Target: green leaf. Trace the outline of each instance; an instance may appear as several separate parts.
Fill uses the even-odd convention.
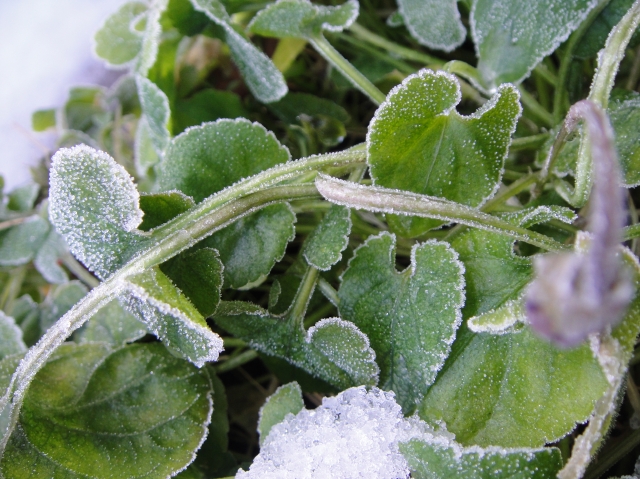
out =
[[[196,11],[189,0],[169,0],[168,6],[164,13],[163,19],[168,19],[174,27],[178,29],[182,35],[189,36],[194,36],[202,32],[209,23],[208,17],[201,12]]]
[[[0,466],[3,477],[41,479],[55,477],[88,478],[152,478],[172,476],[190,463],[203,440],[211,414],[211,383],[206,372],[168,354],[161,344],[134,344],[114,351],[104,344],[63,345],[39,373],[28,391],[17,428],[10,440]]]
[[[369,337],[380,369],[380,388],[394,391],[405,413],[411,413],[427,391],[447,357],[461,320],[461,309],[464,303],[464,291],[463,266],[457,259],[457,255],[447,244],[433,241],[413,247],[411,266],[402,272],[397,271],[395,265],[395,237],[387,233],[369,238],[356,252],[343,276],[339,294],[340,299],[339,308],[341,317],[352,322]]]
[[[131,294],[125,297],[126,307],[156,335],[162,340],[166,347],[200,367],[207,361],[216,361],[219,354],[223,349],[222,339],[210,329],[202,316],[192,303],[178,290],[164,273],[156,267],[127,278],[128,288]]]
[[[26,352],[27,348],[23,340],[22,330],[17,326],[15,320],[0,310],[0,360],[12,355]],[[0,392],[3,392],[2,384],[0,384]]]
[[[178,100],[173,110],[173,114],[176,132],[181,132],[190,127],[217,120],[223,118],[249,118],[249,113],[244,106],[240,97],[236,93],[209,88],[198,92],[187,98]]]
[[[528,76],[533,68],[546,56],[555,50],[586,17],[590,10],[597,4],[597,0],[565,0],[561,2],[550,0],[523,3],[517,0],[478,0],[473,3],[470,20],[472,34],[479,60],[478,67],[488,89],[493,89],[505,82],[519,83]]]
[[[258,430],[260,437],[260,445],[262,445],[272,427],[277,424],[283,421],[285,417],[289,414],[295,415],[305,408],[302,396],[302,391],[298,383],[293,382],[279,387],[267,400],[260,410],[258,426]]]
[[[223,265],[217,250],[209,248],[204,248],[194,251],[179,255],[161,266],[162,271],[167,274],[180,290],[187,296],[204,318],[214,314],[220,300],[220,293],[223,281]]]
[[[88,291],[86,287],[80,282],[75,280],[64,284],[58,285],[51,289],[45,300],[39,307],[40,311],[39,323],[41,334],[45,332],[59,319],[86,295]]]
[[[40,190],[40,186],[33,183],[12,190],[8,195],[8,199],[7,208],[10,210],[20,212],[27,212],[33,209]]]
[[[145,239],[134,231],[141,222],[143,214],[139,207],[139,194],[129,174],[107,154],[83,145],[59,150],[52,159],[50,179],[50,218],[57,231],[65,238],[71,252],[91,270],[103,280],[130,259],[142,245]]]
[[[47,282],[58,284],[64,283],[68,281],[68,277],[65,271],[58,263],[60,259],[63,255],[68,254],[68,248],[63,238],[55,231],[52,228],[40,247],[34,259],[34,266]]]
[[[486,105],[474,114],[466,117],[458,114],[454,109],[460,100],[460,87],[456,78],[447,73],[422,70],[417,74],[409,76],[388,95],[387,99],[378,109],[370,125],[367,138],[368,160],[375,185],[443,198],[471,206],[479,206],[494,194],[499,185],[505,160],[517,120],[521,111],[518,90],[511,85],[504,85]],[[421,218],[394,218],[393,225],[398,225],[407,236],[416,236],[441,223]]]
[[[13,266],[27,263],[33,259],[44,242],[50,229],[49,224],[40,216],[35,215],[28,218],[22,223],[17,225],[0,231],[0,265],[5,266]]]
[[[332,205],[321,222],[309,236],[305,242],[303,249],[303,254],[308,263],[320,270],[327,271],[342,258],[342,253],[347,247],[352,224],[351,222],[350,209],[342,206]]]
[[[145,116],[151,142],[157,154],[162,156],[170,141],[171,137],[169,130],[170,118],[170,113],[169,100],[162,90],[151,81],[137,74],[136,79],[137,88],[142,110]]]
[[[95,35],[95,53],[112,66],[123,66],[132,62],[138,55],[142,47],[142,33],[140,29],[140,22],[144,13],[148,11],[148,5],[143,2],[126,2],[118,11],[109,17]]]
[[[257,282],[262,282],[272,269],[276,262],[283,258],[286,250],[287,244],[295,238],[295,226],[296,217],[289,204],[277,204],[266,207],[259,211],[238,220],[204,240],[201,244],[218,250],[224,267],[224,280],[226,286],[238,289],[249,288]]]
[[[145,326],[134,316],[130,313],[116,300],[113,300],[102,308],[79,330],[74,335],[76,342],[80,343],[103,342],[118,347],[137,340],[144,336],[147,332]]]
[[[483,333],[475,334],[465,327],[461,328],[450,355],[419,409],[420,416],[430,422],[442,420],[460,443],[466,445],[517,447],[538,447],[562,437],[588,418],[597,399],[601,397],[608,385],[601,367],[587,344],[572,350],[559,350],[549,343],[537,337],[526,327],[506,331],[501,335]],[[465,267],[467,302],[463,312],[465,318],[508,308],[508,302],[517,300],[532,276],[531,259],[513,255],[513,242],[492,233],[471,230],[457,237],[452,243]],[[553,217],[560,218],[564,209],[545,211],[543,207],[511,216],[511,220],[525,226]]]
[[[103,87],[74,87],[69,92],[69,97],[63,109],[65,123],[64,128],[86,133],[96,126],[96,119],[102,114],[104,115],[106,107],[104,103],[105,91]]]
[[[194,198],[197,203],[209,196],[242,179],[289,160],[290,156],[288,150],[280,144],[273,134],[257,123],[252,123],[244,119],[222,120],[192,128],[173,139],[157,169],[157,183],[160,190],[164,191],[176,189]]]
[[[218,0],[191,0],[196,9],[205,13],[209,18],[223,29],[225,40],[229,47],[233,59],[242,74],[247,86],[255,97],[263,103],[268,103],[276,101],[283,97],[288,91],[286,83],[282,74],[268,57],[254,46],[249,40],[235,30],[230,22],[230,18],[223,4]]]
[[[417,479],[447,479],[454,478],[477,479],[513,479],[517,478],[538,479],[553,478],[562,467],[562,458],[559,450],[555,448],[527,449],[518,449],[512,450],[495,447],[481,448],[474,447],[468,448],[461,447],[453,441],[448,444],[439,437],[433,437],[432,441],[421,439],[413,439],[409,442],[400,444],[399,449],[406,459],[411,471],[411,477]]]
[[[143,76],[147,76],[150,70],[156,62],[162,37],[162,28],[160,24],[160,18],[167,5],[168,0],[155,0],[151,5],[146,15],[142,37],[140,52],[135,63],[135,71]]]
[[[277,102],[269,104],[268,108],[276,114],[281,120],[291,124],[297,123],[299,115],[304,114],[312,117],[325,116],[332,117],[344,123],[349,120],[349,114],[344,108],[333,102],[327,99],[306,93],[298,93],[290,92],[283,98]]]
[[[140,207],[144,213],[143,220],[139,227],[139,230],[148,231],[167,222],[182,213],[196,205],[192,198],[179,191],[166,191],[168,192],[149,194],[142,194],[140,198]]]
[[[615,133],[615,143],[619,158],[623,176],[623,184],[628,188],[640,185],[640,144],[636,133],[640,127],[640,95],[636,94],[632,94],[626,98],[612,101],[609,106],[609,117]]]
[[[449,0],[445,1],[439,0],[398,0],[399,12],[402,16],[405,25],[413,37],[420,43],[432,49],[442,50],[448,52],[453,50],[464,42],[466,35],[466,30],[460,19],[460,14],[457,8],[456,0]]]
[[[56,120],[57,110],[55,109],[45,109],[41,110],[38,110],[33,113],[31,119],[31,126],[34,131],[38,132],[42,132],[47,130],[56,126],[57,118]]]
[[[340,389],[362,384],[371,385],[377,384],[378,368],[375,362],[375,354],[370,347],[367,337],[352,324],[337,318],[323,319],[307,331],[289,316],[290,310],[282,316],[271,315],[268,311],[248,303],[232,302],[222,302],[213,318],[218,325],[232,334],[247,341],[255,349],[269,355],[281,358]]]
[[[359,5],[357,0],[349,0],[339,6],[332,6],[314,5],[308,0],[278,0],[257,14],[249,25],[249,30],[262,36],[282,38],[288,37],[303,38],[309,38],[318,34],[324,30],[338,32],[350,26],[357,18],[359,11]]]

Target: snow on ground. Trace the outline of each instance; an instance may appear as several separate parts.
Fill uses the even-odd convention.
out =
[[[108,15],[117,9],[124,0],[0,0],[0,175],[4,176],[8,189],[29,182],[28,166],[36,163],[49,139],[45,136],[30,134],[31,114],[34,110],[59,106],[65,101],[69,86],[100,82],[113,77],[92,54],[92,35]]]

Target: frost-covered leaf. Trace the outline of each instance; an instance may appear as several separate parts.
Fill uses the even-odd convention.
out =
[[[169,101],[166,95],[156,84],[144,77],[137,75],[136,80],[139,98],[141,105],[142,111],[145,116],[150,139],[158,155],[162,156],[170,141],[171,136],[169,131],[170,113]]]
[[[49,283],[60,284],[68,281],[67,273],[62,269],[58,263],[61,257],[69,251],[63,238],[54,230],[50,229],[49,233],[39,249],[34,259],[34,265],[38,271]]]
[[[406,459],[411,470],[411,477],[415,479],[448,479],[453,478],[476,479],[514,479],[518,478],[537,479],[547,479],[555,476],[562,466],[562,457],[559,450],[555,448],[525,449],[504,449],[496,447],[481,448],[477,447],[461,447],[453,441],[447,442],[437,437],[432,440],[414,439],[399,446],[400,450]]]
[[[160,190],[165,191],[177,189],[194,198],[197,203],[205,198],[242,179],[289,160],[290,156],[288,150],[278,142],[275,136],[258,123],[252,123],[244,119],[222,119],[217,121],[192,128],[173,139],[164,158],[157,168],[158,172],[157,182]]]
[[[140,24],[143,20],[143,15],[148,9],[148,3],[135,1],[125,3],[119,10],[108,18],[95,36],[95,51],[98,56],[114,66],[124,66],[133,61],[139,53],[142,46],[142,33]]]
[[[304,408],[304,404],[302,396],[302,391],[298,383],[292,382],[279,387],[267,400],[260,410],[259,416],[258,429],[260,437],[260,445],[262,446],[270,431],[273,426],[283,421],[288,414],[296,415]]]
[[[88,322],[79,330],[75,334],[76,341],[80,343],[99,342],[103,342],[118,347],[141,338],[147,333],[145,326],[116,300],[113,300],[102,308],[90,318]]]
[[[189,97],[177,99],[172,110],[174,129],[176,133],[182,132],[188,128],[194,126],[224,118],[228,118],[232,119],[241,117],[248,118],[250,115],[241,98],[238,94],[231,92],[212,88],[208,88],[197,92]]]
[[[227,227],[215,233],[205,240],[201,244],[218,250],[224,267],[224,280],[226,286],[234,288],[244,288],[263,280],[269,273],[277,261],[283,258],[288,243],[294,239],[296,217],[289,204],[276,204],[264,208],[257,212],[239,219]]]
[[[454,110],[460,99],[460,86],[455,77],[446,73],[423,70],[406,79],[387,96],[387,100],[379,107],[370,125],[367,137],[368,161],[376,185],[443,198],[471,206],[479,206],[494,194],[499,184],[511,137],[521,110],[518,91],[511,85],[502,86],[491,100],[474,115],[463,117]],[[429,219],[392,217],[391,224],[408,236],[415,236],[440,223]]]
[[[39,307],[40,312],[39,323],[41,334],[45,332],[59,319],[86,295],[88,291],[85,285],[79,281],[75,280],[64,284],[58,285],[52,288],[43,302]]]
[[[357,0],[349,0],[339,6],[328,6],[312,4],[309,0],[279,0],[258,13],[249,25],[249,30],[262,36],[282,38],[288,37],[303,38],[309,38],[320,33],[324,30],[338,32],[350,26],[356,19],[359,13],[359,5]]]
[[[596,4],[598,0],[542,0],[524,3],[518,0],[476,0],[472,6],[470,24],[478,58],[478,68],[489,90],[507,82],[520,83],[541,60],[556,49],[578,26]]]
[[[143,76],[147,76],[157,59],[161,41],[162,31],[160,20],[163,12],[167,5],[168,0],[154,0],[151,4],[147,13],[144,19],[144,29],[142,33],[140,52],[137,58],[134,66],[136,72]]]
[[[135,254],[144,241],[142,237],[134,231],[142,221],[143,214],[139,207],[139,194],[129,174],[106,153],[84,146],[78,146],[60,150],[53,156],[50,177],[50,218],[57,231],[65,238],[71,252],[91,270],[103,280],[116,270]]]
[[[340,299],[339,308],[341,317],[352,322],[369,337],[380,369],[380,388],[394,391],[405,413],[411,413],[429,388],[448,355],[461,320],[461,309],[464,303],[464,268],[457,258],[457,254],[445,243],[430,241],[413,248],[411,266],[402,272],[397,271],[395,265],[395,237],[387,233],[368,239],[356,252],[343,276],[339,294]]]
[[[323,319],[307,331],[289,317],[290,310],[282,316],[276,316],[252,304],[235,302],[222,302],[214,318],[217,324],[232,334],[249,342],[253,348],[266,354],[283,359],[313,375],[341,389],[361,384],[370,385],[377,383],[378,368],[375,362],[375,354],[370,347],[367,337],[352,324],[337,318]]]
[[[33,259],[44,242],[50,229],[49,223],[40,216],[35,215],[28,218],[22,223],[6,229],[0,230],[0,265],[5,266],[12,266],[25,264]]]
[[[162,265],[161,269],[187,297],[204,317],[212,315],[217,307],[220,299],[220,292],[223,281],[223,266],[218,251],[210,248],[203,248],[182,254]]]
[[[466,30],[461,21],[456,0],[398,0],[399,13],[412,36],[422,44],[430,48],[449,52],[463,43],[466,36]]]
[[[18,426],[10,440],[0,465],[3,477],[41,479],[54,477],[85,478],[149,478],[168,477],[188,466],[204,438],[211,414],[211,382],[206,372],[170,355],[159,343],[131,345],[114,351],[107,346],[93,343],[85,345],[63,345],[39,373],[29,389],[21,412]]]
[[[600,366],[587,344],[569,351],[563,351],[534,335],[528,327],[513,330],[501,335],[486,333],[474,334],[464,326],[460,330],[448,359],[419,409],[420,416],[429,421],[443,420],[462,445],[518,447],[538,447],[563,436],[588,417],[597,399],[603,394],[608,384]],[[492,233],[470,230],[451,242],[465,266],[467,302],[462,314],[467,318],[496,310],[519,297],[532,276],[531,259],[514,256],[512,241]],[[513,216],[512,221],[528,226],[527,216],[534,216],[533,223],[542,218],[542,213],[532,215],[532,210]]]
[[[526,322],[526,313],[523,298],[519,297],[518,299],[506,301],[503,305],[495,309],[474,317],[469,318],[467,324],[470,330],[475,333],[484,333],[503,334],[511,331],[512,327],[517,324]]]
[[[200,367],[207,361],[215,361],[223,348],[222,339],[210,329],[201,314],[195,307],[173,284],[169,278],[156,267],[127,278],[130,294],[125,300],[127,309],[131,312],[162,340],[166,347]]]
[[[293,124],[297,122],[300,115],[303,114],[313,117],[319,117],[321,116],[330,117],[344,123],[350,119],[348,112],[344,108],[330,100],[306,93],[291,92],[277,102],[269,104],[268,108],[283,121]]]
[[[34,205],[39,193],[40,189],[39,185],[35,184],[30,184],[16,188],[7,195],[8,196],[7,209],[18,212],[27,212],[34,208]]]
[[[640,127],[640,95],[633,94],[622,99],[612,101],[609,105],[609,117],[615,133],[615,144],[622,172],[624,186],[629,187],[639,186],[640,182],[640,143],[638,140],[637,132]]]
[[[268,57],[254,46],[249,40],[235,30],[230,22],[230,18],[223,4],[218,0],[191,0],[196,9],[203,12],[214,22],[222,28],[233,59],[243,76],[248,87],[256,98],[265,103],[277,101],[287,93],[288,89],[282,74]]]
[[[149,194],[142,194],[140,198],[140,207],[144,213],[143,221],[138,228],[144,231],[147,231],[165,223],[196,205],[192,198],[179,191],[166,191],[168,192]]]
[[[152,134],[146,117],[143,115],[139,120],[137,125],[134,146],[134,159],[137,173],[141,177],[147,177],[150,169],[160,160],[160,157],[156,151],[152,139]]]
[[[328,270],[341,259],[342,253],[348,244],[348,237],[352,226],[349,208],[336,205],[332,205],[328,212],[320,223],[307,239],[303,248],[303,254],[308,263],[316,268],[324,271]]]
[[[0,310],[0,360],[12,355],[26,352],[27,348],[23,340],[22,330],[17,326],[15,320]],[[0,384],[0,396],[4,390]]]

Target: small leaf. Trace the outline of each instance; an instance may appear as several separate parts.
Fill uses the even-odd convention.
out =
[[[252,304],[236,302],[222,302],[214,318],[217,324],[232,334],[249,342],[253,348],[266,354],[280,358],[341,389],[360,384],[372,385],[377,383],[378,368],[375,362],[375,352],[370,348],[368,338],[351,323],[335,318],[323,319],[307,331],[290,320],[286,312],[284,317],[271,315],[266,311]]]
[[[17,326],[15,320],[0,310],[0,360],[12,355],[26,352],[27,348],[23,340],[22,330]],[[5,392],[0,383],[0,396]]]
[[[304,409],[304,404],[300,387],[296,381],[279,387],[267,400],[260,410],[259,416],[258,429],[260,437],[260,445],[262,446],[272,427],[277,424],[283,421],[288,414],[297,414]]]
[[[359,5],[357,0],[349,0],[339,6],[314,5],[308,0],[278,0],[257,14],[249,25],[249,30],[262,36],[282,38],[288,37],[303,38],[309,38],[320,33],[324,30],[335,32],[339,32],[350,26],[356,19],[359,13]]]
[[[460,14],[457,8],[456,0],[443,1],[439,0],[398,0],[399,12],[402,16],[405,25],[411,34],[419,43],[432,49],[442,50],[448,52],[453,50],[464,42],[466,34],[466,30],[460,19]]]
[[[34,258],[44,242],[50,229],[48,222],[39,216],[35,215],[28,218],[22,223],[12,227],[0,231],[0,265],[5,266],[14,266],[28,263]]]
[[[464,268],[457,258],[457,254],[444,243],[432,241],[413,247],[411,266],[402,272],[397,272],[395,266],[395,238],[387,232],[366,241],[356,252],[343,276],[339,294],[340,299],[339,308],[341,317],[352,322],[369,337],[380,369],[380,386],[384,389],[394,391],[405,413],[411,413],[433,382],[448,355],[461,320],[461,309],[464,302]]]
[[[44,302],[39,306],[40,312],[39,322],[41,334],[45,332],[59,319],[86,295],[88,291],[85,285],[78,281],[74,280],[64,284],[58,285],[51,289]]]
[[[150,139],[158,155],[162,156],[170,141],[171,136],[169,130],[170,115],[169,100],[163,91],[151,81],[137,74],[136,81],[141,107],[149,129]]]
[[[562,467],[562,458],[559,450],[555,448],[525,449],[521,448],[512,450],[495,447],[480,448],[476,447],[464,448],[452,441],[448,444],[439,437],[434,437],[430,440],[426,439],[415,439],[399,445],[399,449],[407,460],[411,473],[411,477],[417,479],[448,478],[483,479],[487,478],[498,479],[513,479],[517,478],[544,479],[554,477]]]
[[[75,340],[79,343],[103,342],[113,346],[118,347],[137,340],[144,336],[147,332],[145,326],[122,306],[121,306],[117,300],[113,300],[94,314],[86,324],[79,330],[75,334]]]
[[[214,22],[222,28],[233,59],[243,76],[248,87],[256,98],[265,103],[277,101],[287,93],[288,89],[282,74],[268,57],[258,49],[248,40],[234,29],[230,22],[230,18],[223,4],[218,0],[191,0],[196,9],[203,12]]]
[[[352,226],[349,208],[336,205],[333,204],[317,228],[308,237],[303,247],[303,254],[308,263],[318,269],[325,271],[329,270],[331,266],[340,261],[343,251],[347,248],[349,234]]]
[[[31,126],[34,131],[38,132],[42,132],[55,127],[57,122],[56,115],[57,113],[56,109],[44,109],[42,110],[38,110],[33,113],[31,119]]]
[[[103,280],[121,266],[136,253],[143,243],[143,238],[134,231],[141,222],[143,214],[139,207],[139,194],[129,174],[106,153],[84,146],[78,146],[60,150],[53,156],[50,177],[50,218],[57,231],[65,238],[71,252]]]
[[[506,302],[501,306],[493,310],[480,315],[469,318],[467,324],[470,330],[475,333],[483,333],[504,334],[512,331],[512,327],[517,324],[526,322],[526,313],[522,296],[514,300],[510,300]]]
[[[461,116],[454,109],[461,99],[459,83],[451,74],[422,70],[417,74],[411,75],[389,94],[386,101],[379,107],[370,125],[367,138],[368,160],[375,185],[443,198],[471,206],[479,206],[494,194],[499,185],[512,134],[521,111],[518,91],[511,85],[503,85],[494,97],[479,111],[468,117]],[[439,224],[435,221],[418,218],[394,218],[392,225],[397,224],[409,236],[416,236]]]
[[[477,66],[489,90],[505,82],[520,83],[543,58],[555,50],[580,24],[596,4],[598,0],[564,0],[560,2],[553,0],[544,0],[523,3],[517,0],[478,0],[473,3],[470,20],[472,33],[479,61]]]
[[[207,361],[215,361],[223,348],[222,339],[210,329],[202,316],[190,301],[172,284],[171,280],[156,267],[144,272],[127,278],[131,295],[124,298],[127,309],[141,321],[145,323],[151,332],[157,335],[168,348],[200,367]]]
[[[179,191],[168,191],[163,193],[145,194],[141,195],[140,200],[140,207],[144,213],[144,218],[138,229],[148,231],[169,221],[180,214],[192,208],[195,204],[192,198]]]
[[[68,248],[63,238],[55,231],[52,228],[39,249],[34,259],[34,266],[43,277],[50,283],[59,284],[67,282],[68,278],[67,273],[63,270],[58,263],[60,259],[64,254],[68,254]]]
[[[54,477],[131,478],[152,478],[172,476],[190,463],[204,438],[211,414],[211,383],[206,372],[168,354],[161,344],[136,344],[113,351],[107,345],[94,344],[84,345],[63,345],[36,377],[28,392],[21,412],[19,424],[11,438],[0,465],[3,477],[41,479]]]
[[[142,47],[142,33],[138,27],[143,15],[148,9],[148,5],[143,2],[126,2],[119,10],[108,18],[95,36],[95,53],[112,66],[124,66],[132,62],[138,55]]]
[[[7,207],[10,210],[18,212],[27,212],[33,209],[36,200],[40,191],[40,186],[36,184],[28,184],[28,185],[16,188],[9,193]]]
[[[223,281],[223,266],[218,251],[210,248],[204,248],[194,251],[179,255],[161,266],[162,271],[167,274],[180,290],[184,293],[203,316],[208,317],[214,313],[220,300],[220,292]]]

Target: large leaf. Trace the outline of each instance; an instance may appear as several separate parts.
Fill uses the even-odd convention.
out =
[[[459,83],[451,74],[422,70],[417,74],[411,75],[389,94],[386,101],[379,107],[370,125],[367,138],[368,158],[372,177],[377,185],[443,198],[471,206],[479,206],[494,194],[499,184],[511,137],[521,110],[518,91],[511,85],[502,86],[492,100],[476,113],[467,117],[459,115],[454,109],[461,99]],[[393,218],[394,224],[406,235],[415,236],[440,223],[420,218]]]
[[[541,60],[556,49],[584,19],[592,8],[597,4],[597,0],[541,0],[533,2],[522,2],[518,0],[476,0],[473,4],[471,15],[471,29],[478,57],[478,68],[488,89],[492,89],[506,82],[520,83]]]
[[[283,359],[313,375],[341,389],[361,384],[372,385],[377,384],[378,368],[375,362],[375,354],[370,347],[367,337],[351,323],[335,318],[323,319],[307,331],[290,316],[291,309],[282,316],[276,316],[252,304],[236,302],[227,303],[222,302],[214,318],[218,325],[234,335],[248,341],[253,348],[266,354]]]
[[[288,89],[282,74],[268,57],[254,46],[249,40],[235,30],[231,24],[229,16],[223,4],[218,0],[191,0],[196,9],[206,14],[209,18],[223,29],[225,38],[233,58],[243,76],[248,87],[256,98],[265,103],[277,101],[287,93]]]
[[[134,231],[141,222],[143,214],[139,207],[139,194],[129,174],[107,154],[83,145],[67,149],[61,149],[53,156],[50,177],[50,218],[57,231],[65,238],[71,252],[102,279],[106,278],[135,254],[144,241],[142,237]]]
[[[406,27],[414,38],[427,47],[447,51],[451,51],[463,43],[466,35],[466,30],[460,19],[460,14],[457,8],[456,0],[398,0],[399,12],[403,19]]]
[[[421,417],[428,421],[444,420],[460,444],[497,445],[507,447],[538,447],[562,437],[573,429],[576,423],[587,419],[596,401],[606,390],[608,383],[588,344],[569,351],[561,350],[534,335],[527,326],[507,331],[500,335],[485,333],[475,334],[463,326],[452,348],[452,352],[435,382],[428,392],[419,410]],[[455,239],[452,244],[464,264],[467,287],[467,304],[464,310],[464,318],[493,311],[512,300],[517,300],[532,275],[531,259],[514,257],[512,242],[492,233],[477,231],[469,231]],[[514,221],[526,226],[552,216],[543,212],[535,217],[532,211],[515,216]]]
[[[159,337],[168,348],[200,367],[207,361],[216,361],[223,348],[222,339],[210,329],[201,314],[191,302],[175,287],[171,281],[159,268],[155,267],[142,273],[127,277],[128,289],[131,294],[125,296],[127,308],[155,334]]]
[[[357,250],[342,278],[339,308],[341,317],[352,322],[369,337],[380,369],[380,388],[394,391],[405,413],[411,413],[420,402],[442,366],[449,352],[461,320],[461,309],[464,302],[464,291],[463,266],[457,259],[457,254],[445,243],[429,242],[413,247],[411,266],[402,272],[398,272],[395,267],[395,237],[387,233],[371,238]]]
[[[290,37],[301,38],[309,38],[320,33],[324,30],[338,32],[350,26],[358,16],[360,6],[356,0],[350,0],[339,6],[328,6],[312,4],[309,0],[278,0],[257,14],[249,25],[249,29],[253,32],[264,36],[282,38]]]
[[[306,240],[303,249],[303,254],[308,263],[316,268],[324,271],[328,270],[342,258],[342,252],[347,246],[352,224],[351,222],[350,209],[342,206],[332,205],[321,222]]]
[[[144,336],[147,332],[145,326],[129,312],[116,300],[113,300],[102,308],[90,318],[88,322],[79,330],[74,335],[76,341],[80,343],[103,342],[118,347],[134,341]]]
[[[190,464],[204,438],[211,414],[211,383],[206,372],[170,355],[161,344],[133,345],[114,351],[101,344],[63,345],[39,373],[28,391],[17,428],[10,440],[0,465],[3,477],[41,479],[54,477],[85,478],[148,478],[169,477]]]

